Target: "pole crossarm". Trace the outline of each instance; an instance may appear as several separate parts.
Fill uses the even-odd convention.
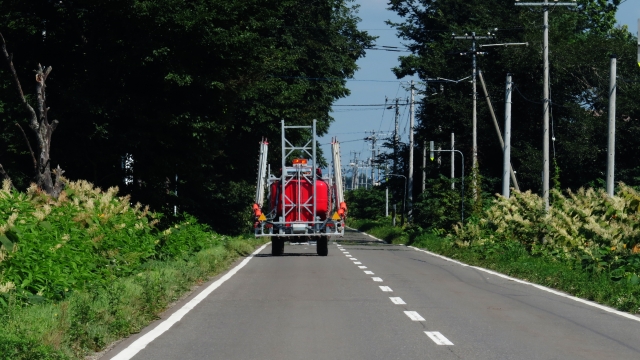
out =
[[[523,45],[527,46],[530,44],[527,42],[523,42],[525,43],[508,43],[490,44],[482,44],[478,46],[481,47],[486,47],[503,46],[507,47],[510,46],[518,46]]]
[[[472,40],[483,39],[495,39],[495,36],[477,36],[473,35],[471,36],[453,36],[453,39]]]

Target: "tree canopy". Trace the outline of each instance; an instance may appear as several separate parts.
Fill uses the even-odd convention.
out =
[[[552,157],[557,163],[556,175],[562,188],[575,188],[597,184],[606,176],[607,119],[610,55],[617,54],[618,72],[617,102],[616,179],[634,185],[640,176],[640,159],[632,155],[640,145],[640,104],[637,95],[640,91],[640,72],[636,64],[635,38],[625,27],[615,28],[615,12],[620,1],[579,0],[577,8],[551,7],[549,16],[550,26],[551,119]],[[400,57],[398,66],[393,70],[398,77],[417,73],[422,79],[435,78],[461,79],[472,74],[471,58],[458,55],[472,46],[470,40],[453,40],[452,33],[459,35],[475,32],[479,35],[495,34],[494,40],[478,40],[478,44],[528,42],[528,46],[482,48],[489,54],[478,57],[478,69],[482,70],[501,128],[504,122],[504,99],[506,73],[512,73],[515,84],[512,109],[512,161],[521,189],[541,190],[542,150],[543,18],[540,7],[515,6],[513,0],[390,0],[390,9],[398,13],[404,20],[393,24],[412,54]],[[456,133],[456,148],[464,151],[470,168],[472,96],[468,80],[457,84],[427,84],[418,114],[417,143],[433,140],[444,148],[450,148],[450,133]],[[478,83],[478,151],[480,172],[487,178],[500,178],[502,171],[502,153],[481,88]],[[429,164],[432,178],[436,173],[449,174],[448,165],[438,169],[437,164]],[[499,186],[496,182],[490,191],[498,192]]]
[[[103,187],[118,185],[135,200],[150,204],[156,209],[170,211],[175,205],[224,231],[245,230],[248,213],[247,208],[255,184],[258,143],[262,136],[279,139],[280,120],[296,124],[308,124],[317,118],[319,134],[325,134],[332,119],[328,113],[334,100],[348,95],[346,81],[357,69],[356,62],[375,39],[357,28],[357,7],[350,5],[351,0],[91,0],[60,1],[40,0],[1,0],[0,5],[1,30],[14,57],[19,76],[27,79],[39,62],[54,69],[47,84],[51,116],[61,122],[53,138],[52,165],[60,164],[70,178],[85,179]],[[29,157],[26,145],[14,123],[25,123],[26,116],[19,106],[6,66],[0,66],[0,162],[20,187],[30,181]]]

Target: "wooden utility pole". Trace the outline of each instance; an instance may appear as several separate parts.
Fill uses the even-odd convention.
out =
[[[512,171],[510,158],[511,152],[510,145],[511,147],[511,112],[512,90],[512,78],[511,74],[507,74],[505,100],[505,118],[504,133],[503,156],[503,167],[502,190],[503,197],[508,198],[510,197],[510,185],[509,178]]]
[[[559,6],[577,6],[574,0],[570,3],[566,2],[559,2],[555,1],[550,3],[548,0],[544,0],[542,3],[532,2],[522,2],[516,0],[515,6],[541,6],[543,9],[543,55],[544,59],[543,90],[543,167],[542,188],[543,198],[545,205],[545,211],[549,210],[549,164],[550,160],[549,155],[549,127],[550,105],[551,105],[549,93],[549,43],[548,39],[549,33],[549,8]]]
[[[610,62],[610,86],[609,91],[608,142],[607,180],[607,192],[610,197],[613,197],[615,184],[614,182],[615,162],[615,123],[616,101],[616,90],[617,86],[616,81],[616,62],[617,60],[616,55],[611,55]]]
[[[482,71],[478,71],[478,73],[481,83],[486,100],[488,105],[495,129],[503,152],[505,148],[505,143],[503,140],[494,110],[491,101],[490,97],[488,93],[484,79],[482,75]],[[519,190],[519,186],[516,177],[515,172],[512,166],[510,166],[510,176],[516,190]]]
[[[473,192],[474,200],[477,200],[478,185],[477,182],[477,138],[477,79],[476,81],[477,73],[477,63],[476,56],[484,54],[484,52],[478,52],[476,49],[476,40],[481,39],[493,39],[495,36],[476,36],[475,32],[472,32],[470,37],[466,34],[463,36],[454,36],[453,39],[464,40],[472,40],[472,44],[471,51],[467,52],[461,52],[460,55],[472,55],[472,131],[472,166],[473,170],[472,172]]]
[[[414,144],[414,85],[413,80],[411,80],[410,87],[410,91],[411,95],[410,100],[410,120],[409,143],[409,159],[408,186],[407,184],[408,190],[408,207],[407,220],[410,224],[412,221],[413,185],[413,174]]]

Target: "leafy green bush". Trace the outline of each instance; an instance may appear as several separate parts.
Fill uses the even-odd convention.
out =
[[[545,213],[542,198],[530,192],[514,192],[512,197],[508,199],[498,196],[491,207],[487,209],[479,220],[454,228],[457,246],[470,246],[497,243],[516,242],[525,245],[526,249],[532,253],[580,264],[585,270],[598,272],[606,269],[615,280],[625,279],[634,284],[640,284],[640,194],[631,187],[621,184],[615,197],[609,197],[604,190],[581,189],[576,193],[569,191],[567,197],[555,189],[551,191],[554,201],[549,211]]]
[[[75,291],[103,286],[116,278],[130,275],[137,272],[145,263],[152,259],[186,258],[206,247],[210,247],[221,241],[221,237],[210,232],[208,226],[197,223],[195,218],[185,215],[183,221],[163,231],[156,228],[161,216],[138,204],[131,206],[129,196],[117,197],[117,187],[104,191],[85,181],[67,182],[66,188],[56,200],[32,186],[24,193],[11,190],[8,182],[4,182],[0,195],[0,310],[8,304],[9,295],[16,297],[20,302],[35,303],[49,300],[56,301],[62,300]]]
[[[422,228],[429,229],[451,229],[453,225],[458,223],[461,219],[460,183],[458,181],[456,189],[451,189],[452,180],[440,174],[439,178],[426,180],[425,191],[419,195],[413,205],[413,213],[414,223]]]
[[[345,194],[345,198],[349,211],[348,216],[357,219],[376,219],[385,215],[386,200],[385,195],[385,189],[380,187],[375,187],[371,189],[366,189],[362,188],[346,192]]]

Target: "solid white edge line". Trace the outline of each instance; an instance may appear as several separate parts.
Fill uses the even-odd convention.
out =
[[[620,311],[610,307],[577,297],[567,294],[551,288],[519,279],[484,268],[469,265],[433,252],[412,246],[406,246],[416,251],[423,252],[450,262],[460,265],[464,267],[468,267],[494,275],[506,279],[519,283],[531,286],[544,291],[596,308],[635,321],[640,322],[640,317],[636,316],[632,314]],[[375,238],[378,240],[383,241],[381,239]]]
[[[152,330],[139,338],[132,343],[126,348],[111,359],[114,360],[129,360],[139,352],[144,349],[147,345],[166,331],[203,300],[212,292],[238,272],[242,268],[257,254],[263,250],[270,242],[261,246],[239,264],[206,288],[168,318],[159,324]]]
[[[538,289],[563,297],[589,306],[636,321],[640,322],[640,317],[605,306],[594,302],[570,295],[551,288],[519,279],[484,268],[469,265],[432,252],[427,250],[420,249],[412,246],[407,246],[414,250],[422,252],[462,266],[467,267],[487,273],[522,284],[529,285]]]
[[[438,345],[455,345],[443,335],[439,332],[435,331],[431,332],[427,331],[424,331],[427,336]]]

